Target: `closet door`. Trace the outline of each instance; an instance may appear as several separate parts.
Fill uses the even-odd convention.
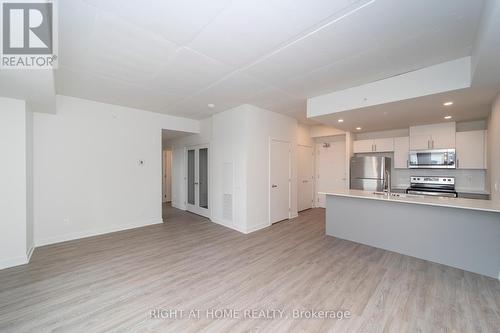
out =
[[[313,147],[300,145],[297,147],[298,161],[298,194],[297,192],[298,200],[298,211],[302,211],[307,209],[312,208],[313,203],[314,191],[313,187],[314,175],[313,160],[314,162]]]
[[[188,147],[187,151],[187,197],[187,210],[196,214],[201,215],[206,217],[210,217],[209,204],[209,147],[205,145],[201,146]]]

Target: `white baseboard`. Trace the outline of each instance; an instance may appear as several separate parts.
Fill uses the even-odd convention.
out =
[[[182,210],[186,210],[186,209],[185,205],[181,204],[177,202],[172,201],[171,204],[173,208],[176,208]]]
[[[160,217],[159,219],[152,219],[124,225],[115,225],[102,228],[88,230],[72,233],[50,237],[35,240],[36,247],[63,242],[66,241],[78,239],[100,235],[120,231],[142,227],[150,225],[159,224],[164,222]]]
[[[237,226],[232,225],[229,221],[226,221],[219,218],[214,217],[210,219],[213,222],[223,226],[237,231],[244,234],[248,234],[255,231],[265,228],[270,226],[270,224],[266,222],[250,228],[241,228]]]
[[[214,217],[213,216],[210,220],[215,223],[220,225],[237,231],[246,234],[246,231],[238,227],[231,224],[230,223],[229,221],[225,221],[225,220]]]
[[[25,256],[20,256],[18,257],[1,260],[0,261],[0,270],[16,266],[23,265],[28,263],[27,257]]]
[[[35,248],[34,245],[31,245],[26,254],[26,255],[8,259],[0,260],[0,270],[29,263],[30,260],[32,255]]]
[[[265,222],[253,227],[247,228],[246,233],[251,233],[261,229],[267,228],[267,227],[271,226],[271,224],[267,222]]]
[[[30,260],[33,253],[35,249],[35,248],[34,244],[32,244],[27,252],[27,262],[28,264]]]

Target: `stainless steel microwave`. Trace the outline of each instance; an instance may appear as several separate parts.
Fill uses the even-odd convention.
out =
[[[409,168],[417,168],[456,169],[456,153],[455,149],[435,149],[433,150],[424,150],[410,151],[409,156]]]

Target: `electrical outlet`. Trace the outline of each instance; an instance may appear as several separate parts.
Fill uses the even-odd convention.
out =
[[[69,218],[65,218],[63,219],[64,223],[69,223],[70,221],[70,219]]]

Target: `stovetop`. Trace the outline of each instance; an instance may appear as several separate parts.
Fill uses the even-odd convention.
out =
[[[455,177],[423,176],[410,176],[410,186],[407,190],[415,190],[425,192],[450,193],[455,193]]]

